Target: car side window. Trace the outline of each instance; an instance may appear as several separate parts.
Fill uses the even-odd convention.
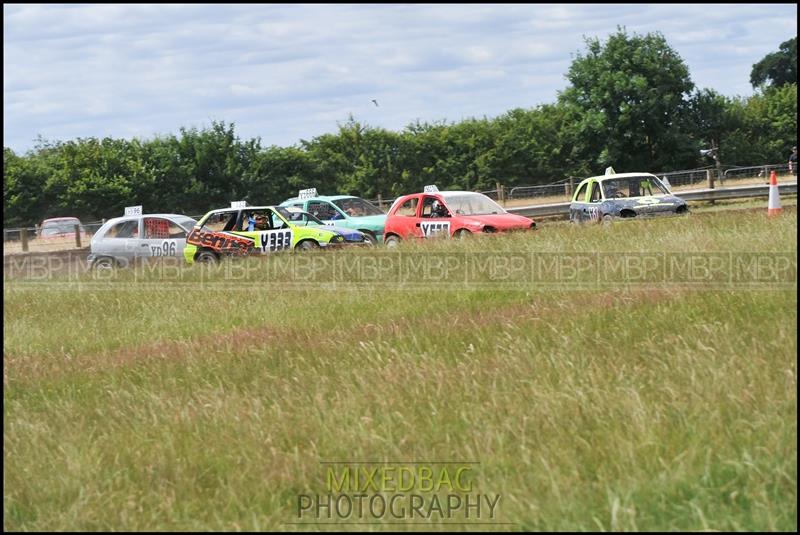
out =
[[[172,221],[169,221],[168,232],[168,237],[171,239],[175,239],[186,238],[187,235],[186,230],[176,223]]]
[[[339,218],[342,218],[341,214],[329,203],[324,201],[309,201],[307,211],[321,220],[327,220]]]
[[[588,183],[584,183],[578,190],[574,198],[576,203],[577,202],[585,202],[586,192],[587,191]]]
[[[260,209],[258,210],[246,210],[242,212],[241,219],[238,230],[248,232],[252,232],[270,230],[274,228],[274,224],[270,222],[276,220],[273,212],[268,209]]]
[[[106,233],[105,238],[138,238],[138,220],[129,220],[127,221],[119,222],[111,227]]]
[[[237,217],[237,212],[225,212],[211,215],[203,225],[204,229],[209,231],[216,232],[232,229]]]
[[[163,218],[144,218],[144,239],[167,239],[171,237],[170,234],[174,232],[182,231],[175,223]],[[185,233],[181,232],[181,236],[177,237],[185,237]],[[170,228],[171,225],[176,228]]]
[[[423,201],[422,209],[421,213],[421,217],[426,218],[435,217],[433,214],[433,204],[438,200],[434,197],[426,196]]]
[[[599,202],[602,200],[601,197],[600,186],[599,182],[594,182],[592,185],[591,195],[590,200],[590,202],[594,203],[595,202]]]
[[[418,198],[416,197],[412,197],[404,202],[396,211],[395,216],[415,217],[417,212]]]
[[[276,230],[289,228],[287,224],[278,214],[274,212],[270,212],[271,216],[271,229]]]

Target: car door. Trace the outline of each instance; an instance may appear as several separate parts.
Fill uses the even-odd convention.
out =
[[[587,216],[588,201],[587,197],[591,181],[587,181],[580,185],[576,193],[570,206],[570,218],[572,221],[581,222],[585,221]]]
[[[601,205],[603,201],[600,181],[594,180],[589,185],[589,198],[584,210],[584,216],[587,221],[598,221],[602,220]]]
[[[294,235],[294,230],[278,213],[268,208],[254,209],[244,214],[243,221],[248,221],[251,219],[257,223],[252,231],[246,231],[245,234],[254,239],[254,252],[262,254],[266,254],[278,251],[291,249]],[[245,230],[249,227],[244,226]]]
[[[419,229],[420,237],[427,239],[434,238],[449,238],[451,235],[451,220],[448,213],[446,217],[440,212],[435,212],[433,207],[437,204],[444,208],[444,203],[440,198],[430,195],[424,195],[421,203],[419,221],[416,225]]]
[[[91,243],[91,252],[98,257],[103,256],[111,257],[122,264],[126,264],[132,261],[136,256],[139,243],[140,217],[128,217],[120,220],[111,225],[98,240]]]
[[[186,244],[186,231],[176,223],[168,218],[143,216],[142,221],[142,237],[139,241],[136,256],[140,258],[165,257],[181,257]]]
[[[402,203],[395,211],[393,215],[393,221],[394,229],[401,237],[405,239],[413,237],[422,238],[422,233],[420,224],[421,222],[418,212],[420,195],[415,195],[406,199]]]

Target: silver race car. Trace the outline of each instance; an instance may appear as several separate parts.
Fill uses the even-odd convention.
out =
[[[186,245],[186,237],[196,223],[195,219],[179,214],[144,214],[142,215],[132,215],[110,219],[95,233],[90,242],[90,253],[87,259],[90,267],[99,268],[123,267],[141,259],[153,257],[173,257],[180,258]]]
[[[615,173],[611,170],[604,175],[588,178],[582,181],[577,188],[570,205],[570,222],[601,222],[608,223],[616,219],[648,217],[665,215],[688,214],[688,206],[685,200],[671,194],[665,185],[654,175],[647,173]]]

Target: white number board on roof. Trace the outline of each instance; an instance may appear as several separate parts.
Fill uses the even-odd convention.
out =
[[[428,185],[424,186],[424,193],[432,193],[437,192],[439,191],[437,186],[435,185]]]
[[[231,208],[237,209],[241,208],[245,208],[247,205],[246,201],[232,201],[231,204]]]
[[[302,200],[310,198],[317,197],[318,196],[316,188],[307,188],[309,189],[299,190],[298,197],[298,198]]]
[[[124,215],[127,216],[135,216],[142,215],[142,207],[140,204],[139,206],[135,206],[125,207],[124,211]]]

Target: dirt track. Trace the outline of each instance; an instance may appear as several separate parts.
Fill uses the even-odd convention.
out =
[[[85,248],[45,252],[35,252],[8,254],[3,256],[4,261],[3,272],[4,278],[16,278],[23,277],[28,279],[63,273],[83,273],[87,268],[86,260],[89,253],[89,246]]]

